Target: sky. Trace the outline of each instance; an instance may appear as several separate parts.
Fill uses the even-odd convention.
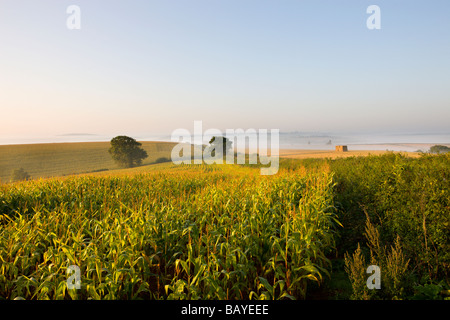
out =
[[[122,134],[133,135],[169,133],[179,128],[192,129],[195,120],[203,121],[203,128],[232,129],[277,129],[281,131],[332,132],[398,132],[421,133],[450,131],[450,0],[421,1],[389,0],[147,0],[120,1],[104,0],[0,0],[0,137],[61,135],[75,133],[110,135]],[[366,22],[371,15],[366,10],[371,5],[380,6],[380,29],[368,30]],[[80,8],[80,29],[69,29],[66,22],[74,17],[66,8],[74,4]]]

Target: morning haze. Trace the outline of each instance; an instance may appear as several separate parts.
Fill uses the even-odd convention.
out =
[[[210,128],[277,128],[283,131],[378,131],[418,133],[448,131],[450,88],[450,55],[448,1],[434,1],[432,6],[425,1],[404,2],[376,1],[381,10],[381,30],[369,30],[366,25],[368,1],[261,1],[75,1],[19,1],[3,1],[0,12],[0,37],[3,43],[0,52],[0,74],[2,121],[0,135],[4,138],[19,136],[45,136],[81,132],[104,135],[166,133],[187,126],[200,119]],[[75,4],[81,9],[80,30],[69,30],[66,25],[68,6]]]

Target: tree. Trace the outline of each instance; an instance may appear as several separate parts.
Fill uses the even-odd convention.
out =
[[[139,146],[143,145],[134,139],[130,137],[124,136],[117,136],[111,140],[111,146],[109,152],[114,160],[119,166],[124,167],[131,167],[143,164],[142,163],[142,160],[148,157],[148,153]]]
[[[232,148],[232,141],[225,137],[219,137],[213,136],[210,140],[209,142],[210,146],[213,150],[211,152],[211,156],[215,157],[215,152],[217,151],[222,154],[222,156],[226,155],[226,152]]]
[[[450,151],[450,148],[446,146],[440,145],[435,145],[430,148],[430,153],[445,153]]]
[[[14,169],[12,173],[12,178],[10,179],[14,182],[17,181],[28,180],[31,178],[29,174],[22,168],[18,169]]]

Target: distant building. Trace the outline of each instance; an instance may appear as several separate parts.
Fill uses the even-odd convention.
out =
[[[347,152],[348,150],[347,146],[343,145],[340,145],[336,146],[335,150],[338,152]]]

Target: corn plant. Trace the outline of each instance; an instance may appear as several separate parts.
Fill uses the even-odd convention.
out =
[[[327,254],[333,248],[335,229],[339,223],[334,215],[332,174],[327,170],[321,172],[293,171],[280,171],[276,176],[260,176],[258,169],[240,166],[168,165],[159,170],[122,174],[100,174],[30,181],[0,186],[0,297],[6,299],[257,299],[301,299],[306,298],[308,283],[321,281],[329,275],[330,265]],[[68,289],[68,268],[73,265],[79,266],[81,289]]]

